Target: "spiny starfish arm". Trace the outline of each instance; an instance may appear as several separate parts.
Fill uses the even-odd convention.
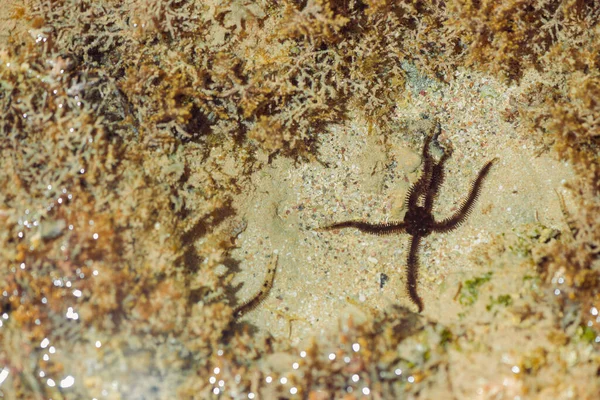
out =
[[[418,271],[419,264],[418,263],[418,249],[421,238],[420,236],[412,236],[410,242],[410,247],[407,260],[407,286],[406,286],[408,294],[411,300],[418,308],[418,312],[421,313],[423,309],[423,303],[417,291]]]
[[[318,230],[327,231],[346,228],[355,228],[363,232],[378,235],[396,234],[405,232],[405,223],[401,222],[373,224],[361,221],[345,221],[318,228]]]
[[[438,123],[437,130],[433,137],[433,143],[444,152],[443,153],[440,159],[432,168],[430,180],[428,184],[428,189],[426,194],[424,207],[427,212],[431,213],[433,208],[433,203],[437,198],[441,186],[444,180],[444,163],[449,159],[453,151],[451,144],[446,144],[445,146],[441,146],[437,140],[438,137],[441,133],[441,127]]]
[[[426,195],[429,184],[430,178],[430,171],[427,170],[428,166],[426,165],[421,176],[416,183],[411,186],[408,191],[406,196],[405,203],[405,208],[410,209],[416,207],[418,201],[420,197]]]
[[[454,215],[439,222],[434,222],[431,228],[432,231],[441,233],[448,232],[456,228],[462,224],[473,210],[476,201],[480,194],[483,181],[487,176],[493,164],[497,159],[495,158],[484,165],[474,182],[471,184],[471,188],[468,197],[464,200],[459,209]]]
[[[418,201],[421,196],[426,196],[429,189],[431,179],[432,169],[434,165],[434,161],[429,151],[430,145],[437,135],[437,134],[426,136],[422,152],[423,167],[421,176],[410,188],[406,196],[405,205],[408,209],[416,207]]]
[[[426,194],[424,207],[427,212],[431,213],[433,208],[433,204],[436,199],[438,195],[439,190],[444,180],[443,163],[446,159],[446,155],[445,154],[441,161],[433,167],[431,177],[431,181],[429,187],[429,189]]]
[[[272,259],[269,266],[268,271],[262,286],[258,292],[252,297],[248,300],[239,305],[234,309],[233,314],[235,319],[239,319],[247,313],[253,310],[259,306],[268,296],[273,285],[274,280],[277,266],[278,258],[276,254]]]

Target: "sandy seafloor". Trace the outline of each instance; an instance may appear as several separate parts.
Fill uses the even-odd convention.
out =
[[[237,200],[238,217],[247,222],[247,229],[238,238],[239,248],[231,255],[241,261],[241,271],[233,283],[243,284],[237,295],[241,300],[250,297],[262,283],[271,254],[278,254],[277,272],[272,292],[262,305],[243,319],[276,337],[288,338],[300,349],[315,336],[322,336],[337,330],[350,315],[361,320],[374,310],[382,311],[396,303],[416,311],[405,290],[408,235],[374,236],[351,229],[322,232],[314,229],[335,222],[353,219],[381,222],[403,220],[405,192],[419,177],[423,135],[438,119],[442,127],[440,142],[452,144],[454,154],[445,164],[446,177],[434,210],[438,218],[449,216],[457,209],[482,166],[493,157],[497,160],[483,186],[479,200],[466,223],[448,234],[432,234],[423,240],[420,250],[419,291],[424,303],[423,317],[452,326],[467,326],[473,335],[473,353],[468,349],[450,351],[455,395],[495,398],[500,392],[517,399],[523,388],[514,370],[521,354],[548,343],[544,324],[522,324],[517,316],[505,310],[490,313],[486,308],[493,298],[509,294],[515,307],[534,306],[537,312],[545,313],[545,304],[537,304],[528,295],[524,277],[534,268],[525,259],[510,251],[495,254],[492,249],[501,241],[531,226],[542,226],[567,231],[557,192],[562,193],[569,208],[569,195],[563,184],[574,176],[570,166],[553,158],[530,137],[517,136],[513,127],[501,118],[499,111],[509,108],[509,98],[519,96],[515,91],[480,73],[460,71],[451,85],[438,87],[418,78],[411,82],[412,102],[399,110],[398,121],[406,121],[387,137],[371,133],[368,125],[356,119],[351,125],[338,125],[323,133],[319,161],[299,164],[281,157],[252,178],[253,185]],[[472,306],[460,305],[457,294],[462,282],[493,272],[491,283],[480,288],[478,301]],[[381,288],[381,274],[389,278]],[[408,137],[418,138],[418,142],[407,141]]]
[[[334,222],[355,219],[377,222],[401,221],[405,212],[404,201],[408,188],[418,179],[420,172],[422,142],[412,143],[405,140],[408,136],[425,138],[420,132],[429,131],[436,115],[442,126],[441,142],[450,142],[454,153],[445,165],[446,177],[435,207],[435,215],[440,219],[452,214],[466,196],[472,182],[483,165],[494,157],[498,159],[484,183],[480,198],[466,223],[448,234],[432,234],[424,239],[420,252],[420,292],[425,304],[423,315],[444,323],[455,321],[460,308],[453,299],[460,282],[489,271],[489,267],[478,262],[478,254],[493,242],[496,236],[527,224],[538,223],[561,230],[566,229],[556,190],[569,197],[562,185],[574,176],[570,166],[541,151],[529,137],[517,137],[512,127],[501,119],[498,112],[506,107],[511,90],[481,74],[462,72],[452,84],[435,91],[416,95],[412,104],[398,115],[398,120],[417,121],[392,133],[386,143],[384,137],[369,133],[369,126],[356,120],[351,126],[336,126],[323,134],[319,161],[301,164],[281,158],[252,178],[253,186],[238,199],[239,217],[247,222],[247,229],[238,238],[239,249],[231,255],[241,260],[242,271],[234,282],[245,282],[238,294],[240,298],[249,297],[262,282],[270,254],[279,254],[276,279],[270,296],[263,306],[247,316],[247,320],[276,336],[290,336],[293,343],[300,343],[306,338],[336,327],[338,318],[346,309],[358,305],[381,310],[393,303],[416,309],[405,292],[405,271],[408,235],[374,236],[351,229],[322,232],[314,229]],[[495,260],[495,291],[514,292],[514,271],[507,271],[502,265],[518,264],[518,260]],[[284,315],[294,319],[291,331]],[[381,274],[390,278],[380,287]]]
[[[274,286],[265,302],[241,320],[258,327],[259,333],[289,340],[292,345],[301,350],[311,339],[338,330],[341,322],[351,315],[355,318],[366,318],[371,310],[384,310],[395,303],[416,310],[405,291],[408,235],[373,236],[351,229],[319,233],[315,228],[335,222],[356,219],[378,222],[401,220],[404,214],[404,199],[408,189],[419,177],[424,134],[438,120],[442,128],[441,142],[452,144],[453,154],[446,164],[446,178],[435,207],[438,218],[451,215],[465,197],[480,168],[492,158],[498,159],[484,183],[480,197],[471,215],[461,227],[448,234],[433,234],[423,240],[420,250],[419,291],[425,306],[423,317],[450,325],[470,326],[474,347],[483,346],[485,351],[450,350],[455,395],[490,399],[500,392],[510,398],[519,398],[522,384],[514,370],[520,354],[547,342],[543,323],[524,325],[508,311],[486,312],[487,298],[508,294],[512,296],[515,308],[532,300],[519,294],[524,290],[523,277],[533,268],[515,253],[503,252],[491,260],[488,255],[499,239],[531,225],[539,224],[563,231],[567,230],[556,191],[564,194],[568,209],[570,203],[569,193],[562,185],[574,177],[572,168],[541,147],[535,137],[519,136],[501,114],[534,77],[525,77],[519,87],[508,87],[484,74],[459,70],[451,85],[439,84],[409,73],[411,100],[398,101],[397,130],[386,135],[374,132],[366,122],[355,118],[351,124],[332,126],[321,134],[318,160],[297,163],[281,156],[254,175],[244,191],[234,202],[238,219],[247,224],[230,256],[240,262],[240,271],[233,283],[239,287],[236,297],[241,301],[252,296],[263,282],[267,266],[273,254],[279,255]],[[492,271],[493,279],[480,289],[479,301],[468,307],[459,304],[456,296],[462,282]],[[10,23],[3,14],[0,40],[6,40]],[[382,288],[381,275],[389,277]],[[545,304],[539,304],[539,312],[544,312]]]

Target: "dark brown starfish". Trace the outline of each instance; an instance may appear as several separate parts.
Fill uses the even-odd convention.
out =
[[[355,228],[367,233],[379,235],[385,235],[407,232],[411,237],[410,245],[407,260],[407,290],[411,300],[418,308],[420,313],[423,309],[423,303],[417,292],[418,266],[418,249],[421,239],[434,232],[443,233],[451,231],[461,225],[466,219],[472,210],[481,190],[482,183],[496,159],[491,160],[485,164],[472,184],[468,195],[454,215],[448,218],[436,221],[432,215],[433,203],[437,196],[444,178],[443,165],[452,153],[451,147],[443,148],[443,154],[437,163],[428,151],[432,142],[439,146],[437,139],[441,131],[440,125],[438,123],[436,134],[426,136],[422,154],[423,162],[423,172],[418,181],[410,188],[405,201],[407,211],[402,222],[393,222],[374,224],[363,221],[346,221],[337,223],[320,228],[320,230],[331,230],[345,228]]]

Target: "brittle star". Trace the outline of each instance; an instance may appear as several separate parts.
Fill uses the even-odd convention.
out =
[[[481,190],[482,183],[496,159],[487,162],[480,171],[476,179],[471,185],[469,193],[457,212],[448,218],[436,222],[432,213],[434,200],[436,199],[444,177],[443,165],[452,153],[451,147],[443,148],[443,154],[437,163],[429,152],[430,143],[434,142],[440,147],[437,140],[442,128],[438,124],[436,133],[426,137],[422,153],[423,163],[423,170],[422,174],[415,184],[409,189],[405,202],[407,211],[402,222],[370,223],[358,220],[353,220],[335,223],[318,229],[321,230],[332,230],[344,228],[355,228],[363,232],[378,235],[386,235],[400,233],[408,233],[411,237],[407,259],[407,289],[410,299],[418,308],[421,313],[423,309],[423,302],[417,291],[418,269],[418,250],[421,239],[428,236],[433,232],[442,233],[454,230],[466,220],[472,210]]]

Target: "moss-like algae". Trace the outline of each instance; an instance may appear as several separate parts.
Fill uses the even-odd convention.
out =
[[[471,279],[465,281],[461,289],[458,299],[459,303],[466,306],[473,305],[477,301],[479,294],[479,288],[484,284],[490,281],[492,277],[493,273],[489,272],[481,276]]]
[[[383,132],[393,127],[395,107],[405,98],[406,62],[439,82],[451,80],[458,67],[482,69],[518,85],[529,70],[536,70],[545,82],[533,86],[524,98],[516,99],[504,113],[509,123],[519,119],[518,133],[536,135],[540,143],[574,165],[579,177],[571,185],[575,205],[572,238],[535,243],[542,235],[521,235],[514,250],[527,259],[536,246],[536,274],[551,294],[559,283],[566,300],[556,303],[562,335],[580,336],[586,344],[595,341],[593,327],[570,333],[568,316],[588,315],[598,303],[600,230],[599,105],[600,46],[597,2],[575,1],[335,1],[319,0],[274,2],[129,0],[125,1],[59,0],[50,2],[33,0],[14,8],[14,18],[29,26],[27,36],[15,35],[0,53],[1,160],[0,303],[4,317],[0,333],[0,362],[10,373],[0,389],[8,398],[69,398],[110,396],[131,398],[136,393],[152,393],[158,398],[205,398],[215,391],[207,378],[219,368],[233,398],[254,391],[266,397],[289,396],[289,392],[264,386],[266,373],[285,375],[303,397],[346,396],[349,379],[358,374],[373,392],[385,397],[426,394],[436,374],[450,374],[446,348],[460,337],[434,321],[421,324],[406,310],[393,309],[361,324],[345,321],[344,332],[314,344],[295,371],[269,370],[267,359],[293,352],[284,342],[256,339],[243,329],[223,336],[231,323],[231,307],[218,299],[229,290],[235,263],[228,255],[238,231],[230,199],[242,190],[250,172],[261,168],[257,147],[272,155],[314,157],[323,125],[348,119],[349,109]],[[493,278],[490,274],[465,281],[459,303],[474,305],[481,286]],[[361,343],[362,351],[345,364],[342,348],[335,364],[324,357],[340,344]],[[553,355],[538,352],[523,362],[527,370],[538,374]],[[113,387],[122,369],[150,375],[124,386]],[[72,370],[81,371],[75,388],[65,392],[59,382]],[[45,337],[62,350],[48,360],[40,357]],[[538,318],[524,306],[515,312],[524,320]],[[510,305],[503,294],[489,304]],[[529,381],[530,391],[542,389]]]

